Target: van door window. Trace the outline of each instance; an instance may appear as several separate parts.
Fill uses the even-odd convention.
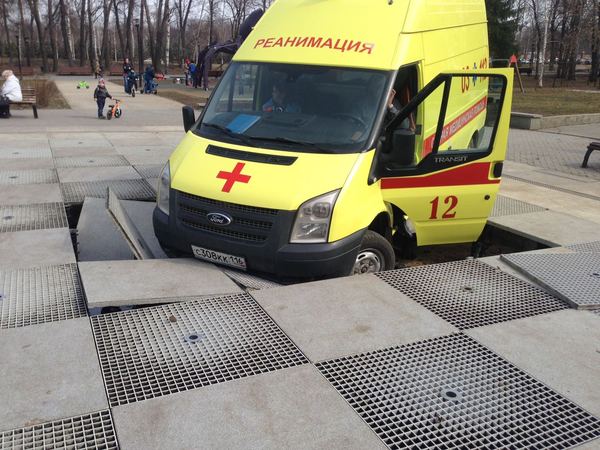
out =
[[[381,177],[389,176],[414,175],[442,169],[437,163],[446,162],[454,165],[471,161],[484,157],[491,152],[495,130],[500,114],[500,107],[507,79],[499,75],[462,76],[458,75],[441,75],[436,78],[403,108],[385,129],[378,157],[378,172]]]

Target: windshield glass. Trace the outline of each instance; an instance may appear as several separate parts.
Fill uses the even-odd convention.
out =
[[[232,63],[219,84],[194,132],[211,139],[253,146],[306,152],[347,153],[363,150],[372,131],[378,112],[382,109],[384,101],[383,94],[390,74],[384,71],[285,64],[253,63]]]

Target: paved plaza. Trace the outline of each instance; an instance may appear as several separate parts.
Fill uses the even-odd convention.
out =
[[[73,109],[61,111],[41,110],[37,121],[28,110],[14,111],[14,118],[0,122],[0,398],[0,449],[79,448],[83,449],[332,448],[467,448],[600,448],[600,154],[593,154],[587,170],[580,167],[588,143],[600,139],[600,124],[535,131],[511,130],[502,184],[489,225],[549,248],[527,252],[412,267],[382,273],[283,286],[187,258],[134,259],[124,236],[106,210],[107,187],[114,192],[148,244],[152,239],[148,203],[155,196],[158,175],[183,134],[180,104],[157,96],[124,97],[124,116],[116,121],[97,120],[91,91],[76,91],[74,79],[58,79],[58,86]],[[92,241],[107,232],[114,248],[97,249]],[[114,96],[120,88],[110,82],[107,87]]]

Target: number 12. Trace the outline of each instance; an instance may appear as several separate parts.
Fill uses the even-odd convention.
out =
[[[449,195],[444,200],[444,204],[449,205],[448,209],[446,211],[441,217],[443,219],[447,219],[454,218],[456,214],[456,211],[454,211],[458,203],[458,198],[453,195]],[[429,219],[437,219],[438,213],[438,208],[440,197],[436,197],[429,203],[432,205],[431,212]]]

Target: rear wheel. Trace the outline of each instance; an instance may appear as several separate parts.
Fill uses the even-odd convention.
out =
[[[369,229],[363,237],[359,251],[352,271],[352,275],[368,273],[374,273],[393,269],[395,264],[395,257],[393,248],[389,241],[379,234]]]
[[[120,118],[122,114],[120,109],[117,109],[114,114],[115,118]]]

